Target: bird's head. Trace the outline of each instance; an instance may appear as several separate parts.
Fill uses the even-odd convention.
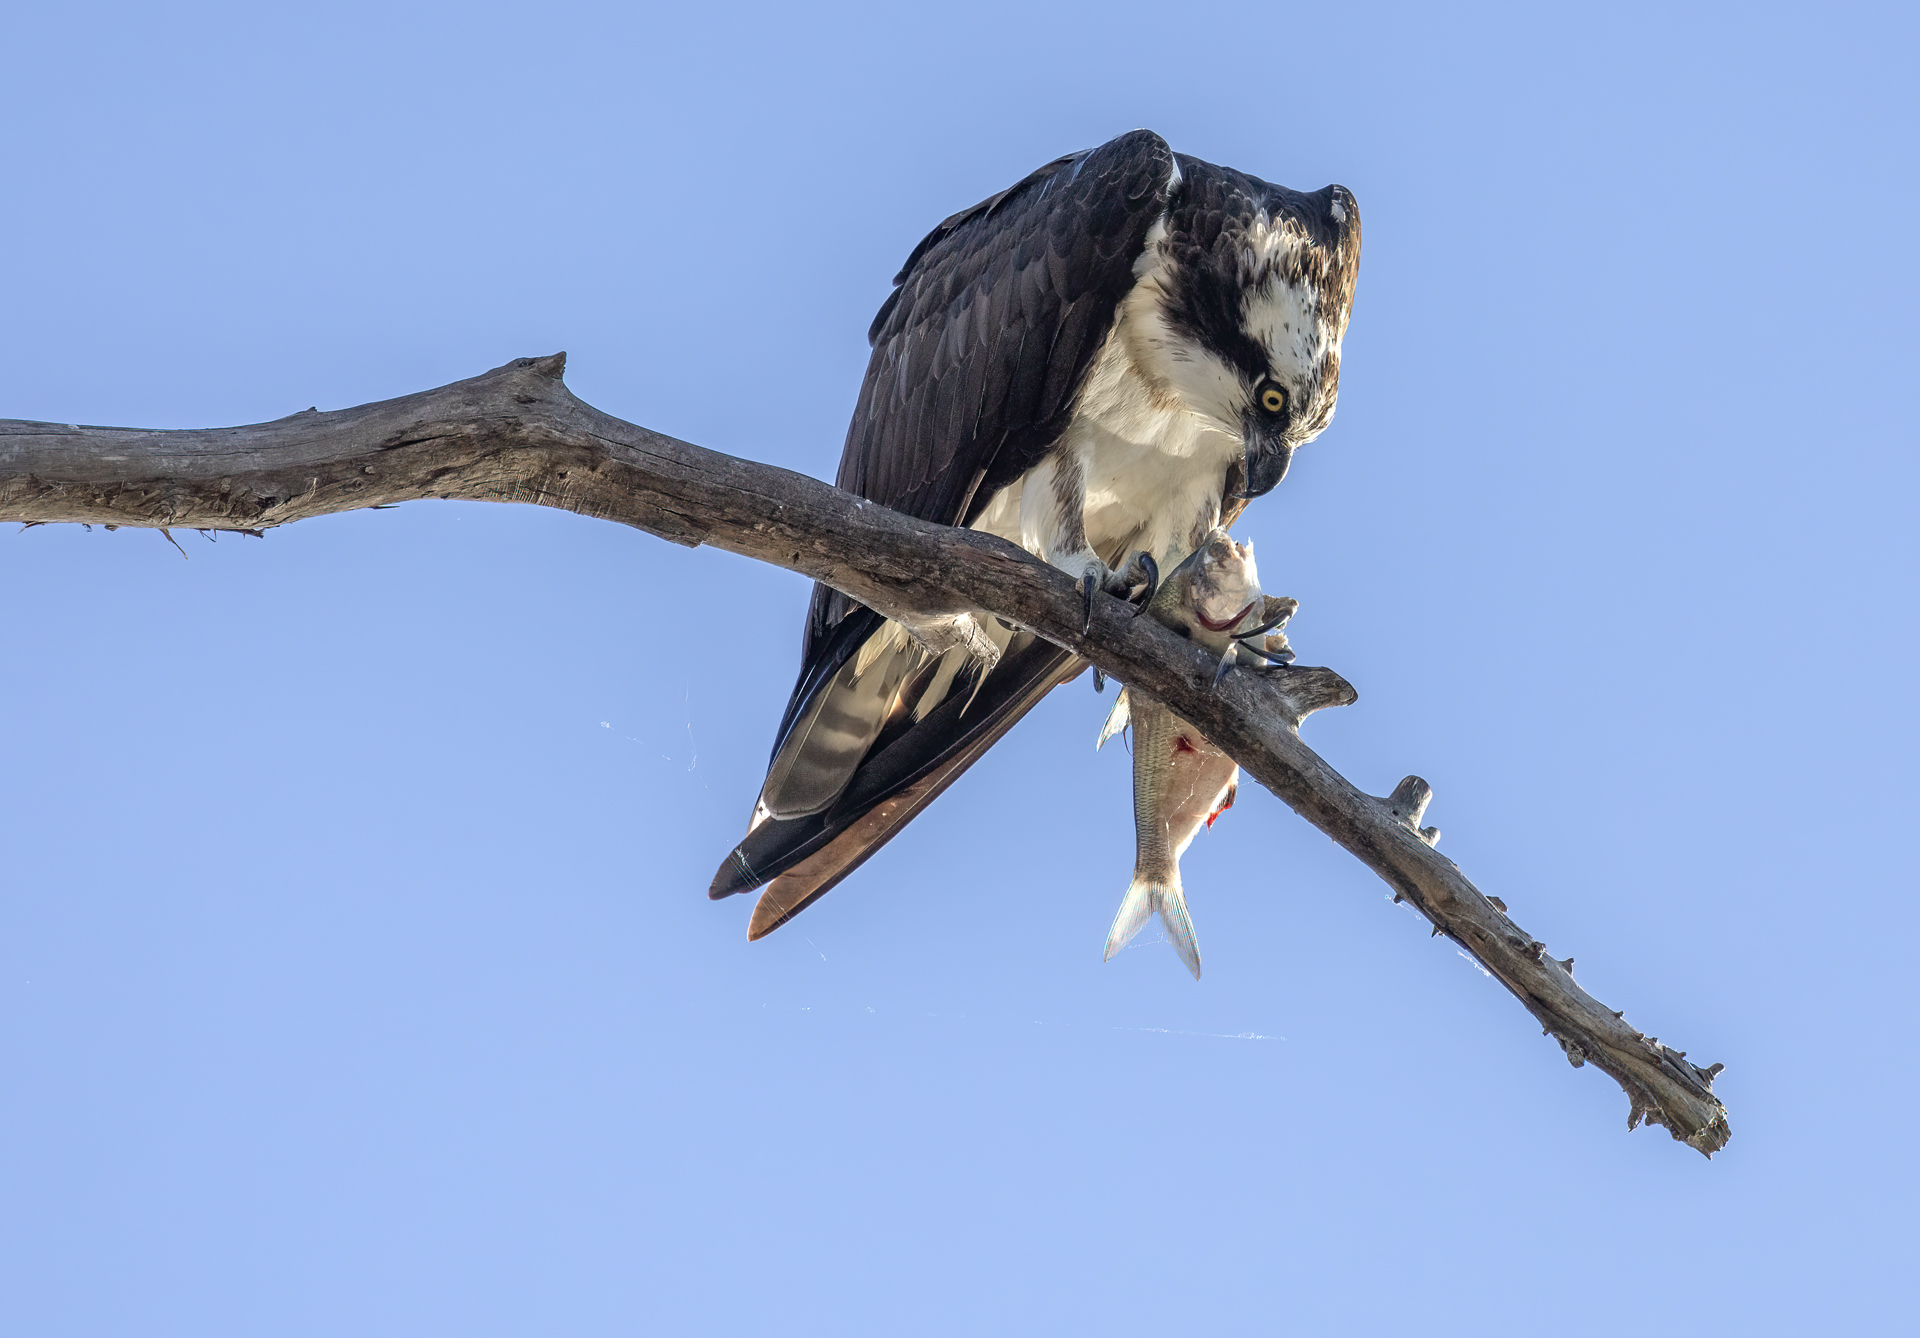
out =
[[[1341,344],[1350,315],[1360,247],[1359,215],[1351,193],[1336,184],[1308,194],[1241,177],[1240,207],[1186,220],[1168,319],[1191,348],[1187,400],[1242,441],[1245,455],[1241,497],[1259,497],[1282,481],[1295,449],[1319,435],[1332,419],[1338,394]]]

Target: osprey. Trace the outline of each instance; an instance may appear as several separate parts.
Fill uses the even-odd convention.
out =
[[[1332,416],[1361,243],[1357,206],[1341,185],[1304,194],[1177,153],[1144,129],[1045,165],[1012,187],[942,222],[912,251],[868,332],[872,351],[836,478],[837,486],[917,518],[986,530],[1020,545],[1083,582],[1090,610],[1095,589],[1127,594],[1133,573],[1180,561],[1244,504],[1280,483],[1295,448],[1319,435]],[[769,933],[843,879],[936,797],[1046,693],[1086,668],[1076,655],[990,618],[906,629],[823,585],[814,586],[799,669],[747,835],[722,864],[708,893],[715,898],[764,887],[748,937]]]

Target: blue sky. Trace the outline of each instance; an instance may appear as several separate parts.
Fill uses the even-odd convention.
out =
[[[1090,747],[1110,699],[1063,689],[857,876],[772,939],[746,944],[747,901],[703,897],[749,810],[794,667],[806,585],[787,573],[547,510],[424,503],[219,541],[51,526],[0,538],[0,1066],[0,1291],[18,1334],[1516,1333],[1550,1313],[1561,1334],[1911,1333],[1917,1175],[1909,1049],[1915,547],[1914,20],[1889,6],[1510,8],[974,5],[961,9],[410,5],[275,8],[70,4],[10,16],[0,240],[0,415],[143,426],[226,425],[386,398],[564,347],[574,391],[605,410],[714,448],[831,476],[886,282],[927,227],[1057,155],[1148,124],[1185,151],[1302,188],[1347,184],[1365,216],[1365,251],[1337,421],[1246,519],[1268,588],[1300,598],[1295,647],[1357,685],[1359,704],[1313,718],[1306,739],[1365,789],[1426,776],[1445,851],[1629,1021],[1725,1071],[1735,1139],[1711,1165],[1657,1131],[1628,1134],[1619,1090],[1564,1061],[1513,1000],[1271,796],[1252,788],[1185,861],[1208,973],[1196,986],[1155,933],[1103,966],[1099,949],[1133,862],[1126,759]]]

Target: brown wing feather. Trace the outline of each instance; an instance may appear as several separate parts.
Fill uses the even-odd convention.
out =
[[[836,477],[836,485],[910,515],[947,524],[967,523],[1001,487],[1037,463],[1065,428],[1077,388],[1134,280],[1132,268],[1149,231],[1166,210],[1175,157],[1161,137],[1143,129],[1045,165],[1021,182],[942,222],[913,250],[870,329],[871,356]],[[775,754],[807,701],[878,624],[867,615],[856,630],[839,625],[867,612],[828,587],[815,586],[805,633],[801,671],[775,743]]]

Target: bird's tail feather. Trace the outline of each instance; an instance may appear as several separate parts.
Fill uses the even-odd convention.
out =
[[[1107,938],[1103,960],[1110,960],[1140,931],[1153,912],[1158,912],[1170,944],[1196,980],[1201,977],[1201,961],[1193,923],[1176,873],[1171,883],[1155,882],[1145,875],[1137,874],[1127,891]]]

